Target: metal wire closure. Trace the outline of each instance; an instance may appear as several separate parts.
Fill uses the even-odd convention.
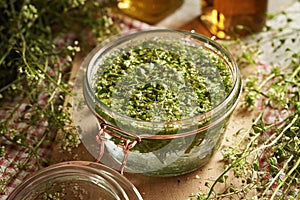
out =
[[[139,136],[129,133],[118,128],[105,123],[106,122],[102,122],[99,129],[98,133],[96,137],[96,140],[100,147],[100,149],[98,157],[96,161],[99,163],[104,154],[105,146],[105,141],[107,141],[107,138],[105,137],[105,133],[123,140],[124,142],[118,145],[118,146],[122,148],[124,153],[124,157],[120,168],[120,173],[122,174],[124,173],[124,169],[126,165],[128,158],[128,154],[130,150],[131,149],[137,144],[141,142],[141,138]],[[122,136],[110,130],[114,130],[120,132],[127,136]]]
[[[107,141],[107,138],[105,136],[105,131],[104,133],[105,127],[105,125],[101,126],[101,124],[98,132],[98,133],[96,137],[96,140],[100,147],[100,149],[98,157],[96,161],[99,162],[100,162],[100,161],[104,154],[105,145],[105,141]]]
[[[141,142],[143,138],[144,139],[160,140],[165,139],[172,139],[184,137],[196,134],[209,129],[210,128],[221,122],[228,115],[224,115],[224,116],[218,119],[203,127],[190,131],[178,134],[160,135],[139,135],[133,134],[109,124],[105,123],[103,119],[98,116],[96,117],[101,121],[98,133],[96,137],[96,140],[100,147],[99,156],[98,154],[97,162],[101,162],[100,161],[104,154],[105,148],[105,141],[107,141],[107,138],[105,137],[105,133],[109,134],[111,136],[116,137],[124,141],[120,144],[118,146],[123,149],[124,155],[124,156],[120,169],[120,173],[123,174],[128,158],[129,151],[137,144]],[[118,132],[122,134],[115,133]]]
[[[122,148],[124,152],[124,158],[122,164],[120,168],[120,173],[123,174],[124,170],[125,167],[128,159],[128,156],[129,150],[133,148],[138,142],[138,141],[125,140],[125,143],[121,145],[118,145]]]

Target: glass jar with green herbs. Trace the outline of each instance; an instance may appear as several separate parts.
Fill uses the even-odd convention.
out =
[[[118,38],[98,47],[85,59],[83,66],[87,68],[84,83],[84,96],[87,104],[92,112],[99,119],[100,129],[96,139],[102,146],[100,154],[106,153],[123,168],[127,171],[131,172],[157,176],[173,176],[187,173],[197,169],[207,162],[219,146],[230,116],[236,105],[241,92],[241,80],[238,68],[234,60],[228,52],[215,42],[204,36],[190,32],[169,30],[150,30],[131,34]]]
[[[7,199],[8,200],[87,200],[102,199],[109,200],[143,200],[142,196],[134,185],[127,179],[114,170],[98,163],[85,161],[70,161],[53,164],[36,172],[21,183],[11,192]]]

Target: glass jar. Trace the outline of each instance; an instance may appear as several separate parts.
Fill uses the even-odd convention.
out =
[[[186,31],[164,30],[150,30],[131,34],[118,38],[98,47],[91,52],[82,64],[86,71],[84,82],[83,91],[86,103],[99,122],[99,132],[96,139],[100,145],[99,161],[103,154],[109,155],[117,165],[128,172],[139,173],[156,176],[173,176],[187,173],[195,170],[207,163],[219,146],[225,132],[229,117],[237,104],[241,91],[241,79],[238,67],[230,53],[214,41],[204,36]],[[108,83],[108,76],[119,77],[112,68],[118,60],[120,65],[124,67],[122,79],[114,79],[114,84],[104,90],[112,90],[110,94],[113,99],[100,100],[99,96],[104,95],[103,91],[97,92],[98,88],[104,88],[97,83],[101,82]],[[126,111],[130,112],[138,107],[131,105],[133,98],[137,104],[147,106],[152,119],[143,119],[143,114],[139,119],[129,116],[116,108],[121,105]],[[171,95],[172,97],[162,102],[177,101],[179,112],[174,111],[180,118],[167,120],[171,106],[167,103],[162,106],[159,101],[160,97]],[[204,81],[200,84],[207,85],[206,92],[201,91],[199,83],[195,87],[193,80],[200,74]],[[208,98],[213,107],[197,114],[192,114],[197,110],[201,110],[199,104],[206,104]],[[142,98],[147,97],[156,99],[150,104],[144,105]],[[138,52],[143,62],[138,61],[133,58],[133,52]],[[196,90],[201,93],[202,97],[193,95]],[[173,60],[178,69],[171,69]],[[189,72],[197,76],[188,76],[184,70]],[[163,93],[155,91],[160,88],[164,88]],[[104,164],[114,167],[109,161]],[[154,54],[150,55],[146,53],[153,50]],[[110,106],[106,105],[108,101],[112,102]],[[149,87],[157,87],[149,91]],[[131,68],[132,64],[138,67]],[[171,59],[168,55],[172,55]],[[179,70],[183,67],[183,71]]]
[[[54,199],[64,199],[68,200],[81,199],[85,200],[88,199],[99,199],[114,200],[119,199],[130,200],[134,199],[137,200],[141,200],[142,198],[136,188],[123,176],[118,173],[118,172],[98,163],[83,161],[74,161],[70,162],[65,162],[52,165],[39,171],[21,184],[9,195],[8,200],[15,200]]]
[[[153,24],[154,24],[160,21],[169,15],[181,6],[183,2],[183,0],[142,0],[144,1],[136,0],[119,0],[117,5],[118,9],[124,13],[130,16],[148,23]]]
[[[265,25],[266,21],[266,14],[267,10],[268,0],[245,0],[241,1],[237,0],[201,0],[201,12],[200,19],[212,34],[219,38],[223,38],[227,39],[233,37],[240,36],[244,36],[249,34],[256,33],[261,31]]]

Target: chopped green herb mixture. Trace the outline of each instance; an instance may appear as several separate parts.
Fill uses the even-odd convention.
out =
[[[109,107],[115,111],[139,120],[154,121],[170,121],[179,120],[195,116],[208,111],[222,102],[232,88],[232,80],[230,71],[226,65],[225,61],[201,46],[194,46],[181,42],[175,41],[149,41],[143,42],[124,48],[115,51],[104,58],[94,78],[94,87],[97,98]]]

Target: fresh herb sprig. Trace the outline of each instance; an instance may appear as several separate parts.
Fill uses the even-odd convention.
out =
[[[292,47],[299,43],[299,39],[300,32],[298,28],[287,29],[287,24],[293,22],[285,12],[281,14],[286,17],[286,22],[280,27],[275,30],[271,27],[268,27],[268,31],[276,33],[271,40],[269,36],[265,42],[261,37],[257,41],[256,46],[239,41],[243,46],[244,50],[239,61],[257,66],[257,74],[247,77],[246,83],[244,89],[244,103],[249,109],[257,107],[262,108],[253,122],[249,130],[240,130],[236,135],[240,136],[240,142],[236,145],[230,147],[226,147],[223,151],[225,166],[224,171],[212,182],[205,182],[209,192],[200,192],[190,198],[199,200],[206,199],[298,199],[300,196],[299,186],[300,182],[300,141],[299,137],[300,131],[300,50]],[[254,62],[261,52],[252,50],[254,49],[259,50],[258,46],[262,44],[266,46],[269,42],[268,53],[281,62],[277,62],[273,61],[267,64]],[[222,183],[225,189],[221,191],[217,189]]]
[[[98,2],[89,0],[83,1],[78,0],[64,1],[57,0],[49,1],[26,0],[18,1],[7,0],[0,3],[0,41],[1,45],[0,54],[0,107],[1,111],[0,128],[0,155],[2,159],[12,163],[14,170],[10,171],[5,168],[0,168],[3,176],[0,180],[0,194],[5,193],[7,185],[12,180],[17,177],[20,172],[27,169],[27,166],[33,159],[39,167],[50,161],[41,154],[40,149],[54,142],[56,133],[61,132],[63,136],[62,141],[63,148],[68,149],[79,145],[79,137],[72,125],[71,117],[69,111],[70,105],[65,103],[67,96],[71,94],[71,86],[68,82],[74,56],[79,51],[80,47],[90,45],[88,41],[102,40],[109,36],[118,32],[118,27],[113,23],[109,13],[109,1]],[[10,153],[13,149],[24,153],[24,157],[13,161],[14,157]]]

